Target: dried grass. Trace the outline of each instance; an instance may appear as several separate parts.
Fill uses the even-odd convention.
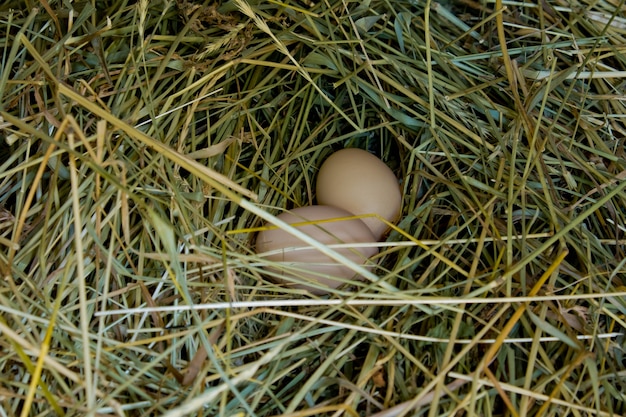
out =
[[[623,0],[571,3],[551,1],[536,4],[513,2],[322,1],[318,2],[232,0],[221,4],[159,1],[119,2],[11,2],[0,9],[0,273],[0,415],[333,416],[501,415],[516,416],[626,414],[626,255],[626,6]],[[254,251],[254,230],[275,219],[280,210],[313,203],[316,170],[331,151],[350,146],[362,147],[380,156],[402,180],[404,207],[401,221],[382,245],[377,266],[365,281],[320,298],[271,283]],[[332,248],[310,243],[344,261]]]

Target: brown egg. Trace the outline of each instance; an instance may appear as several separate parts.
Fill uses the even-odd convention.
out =
[[[318,174],[316,190],[318,204],[338,207],[357,215],[375,213],[392,223],[398,220],[401,210],[402,195],[397,179],[389,167],[380,159],[366,151],[355,148],[350,148],[335,152],[323,163]],[[378,241],[389,228],[386,224],[375,217],[367,217],[361,219],[370,229]]]
[[[355,276],[354,271],[306,244],[297,238],[279,228],[274,228],[259,232],[256,241],[256,253],[268,253],[263,257],[273,262],[283,263],[279,266],[275,265],[264,267],[271,274],[271,278],[284,283],[291,288],[304,289],[314,294],[326,294],[329,288],[337,288]],[[366,225],[360,219],[321,221],[354,216],[348,212],[339,208],[326,206],[306,206],[282,213],[277,218],[295,227],[320,242],[327,245],[344,243],[355,244],[353,248],[338,248],[334,250],[357,264],[364,264],[368,258],[378,253],[378,247],[356,247],[362,243],[374,243],[376,239]],[[317,222],[313,224],[297,225],[299,222]],[[318,285],[297,284],[297,282],[310,282]]]

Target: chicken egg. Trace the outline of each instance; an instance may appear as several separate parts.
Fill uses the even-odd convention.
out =
[[[259,232],[256,241],[256,251],[274,264],[263,267],[268,271],[271,278],[287,285],[291,288],[303,289],[318,295],[328,293],[328,289],[336,288],[355,277],[355,272],[278,227]],[[358,264],[365,264],[370,257],[378,253],[378,248],[372,245],[363,247],[358,244],[375,242],[376,240],[369,228],[359,219],[348,219],[334,220],[339,218],[352,217],[351,213],[337,207],[321,206],[306,206],[282,213],[276,217],[325,245],[340,244],[354,244],[354,247],[336,248],[335,251]],[[314,284],[308,286],[306,282]]]
[[[392,223],[400,217],[402,197],[398,181],[391,169],[380,159],[364,150],[356,148],[348,148],[333,153],[322,165],[318,173],[316,191],[318,204],[338,207],[356,215],[376,214]],[[360,219],[370,228],[377,241],[382,237],[389,227],[378,218],[373,216]]]

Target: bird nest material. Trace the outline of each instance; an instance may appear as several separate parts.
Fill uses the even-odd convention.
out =
[[[626,413],[626,296],[626,7],[623,0],[515,2],[376,0],[174,2],[162,0],[75,2],[6,2],[0,8],[0,337],[0,414],[29,416],[140,415],[266,416],[615,415]],[[314,203],[315,172],[332,150],[358,146],[381,157],[400,179],[404,198],[401,221],[381,244],[373,279],[318,297],[270,282],[254,249],[254,232],[282,210]]]

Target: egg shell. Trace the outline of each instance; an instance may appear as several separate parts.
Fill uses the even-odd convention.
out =
[[[321,166],[318,174],[316,190],[317,202],[321,205],[328,205],[338,207],[357,215],[375,213],[393,224],[400,217],[402,197],[398,181],[391,169],[380,159],[364,150],[356,148],[348,148],[333,153]],[[370,229],[378,241],[390,227],[374,216],[361,219]]]
[[[275,265],[263,267],[271,273],[271,278],[287,285],[291,288],[304,289],[314,294],[324,294],[329,291],[322,287],[337,288],[355,276],[355,272],[290,234],[277,227],[259,232],[256,241],[256,253],[275,252],[263,256],[268,260],[285,264],[281,267]],[[368,227],[360,219],[349,219],[294,226],[300,231],[326,245],[344,243],[371,243],[377,241]],[[326,206],[306,206],[282,213],[276,217],[290,225],[305,222],[312,222],[353,216],[352,214],[339,208]],[[372,256],[378,253],[378,247],[335,248],[335,251],[358,264],[363,264]],[[321,288],[304,284],[298,284],[293,281],[316,282]]]

